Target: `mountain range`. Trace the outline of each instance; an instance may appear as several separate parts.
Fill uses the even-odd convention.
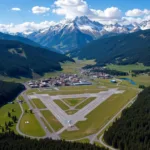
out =
[[[127,34],[135,32],[141,30],[149,29],[150,27],[150,21],[145,21],[139,24],[135,23],[127,25],[114,24],[106,25],[100,24],[99,22],[93,21],[92,21],[85,16],[81,17],[77,17],[73,20],[65,20],[58,23],[45,29],[34,32],[28,35],[22,34],[22,36],[26,37],[41,45],[45,47],[52,48],[53,48],[58,51],[63,53],[74,50],[74,49],[83,47],[84,46],[88,43],[99,38],[108,37],[120,34]],[[21,35],[20,32],[19,35]]]
[[[106,38],[102,38],[94,41],[88,44],[84,47],[80,49],[77,49],[71,52],[70,51],[70,56],[73,57],[77,57],[80,59],[95,59],[97,63],[97,65],[103,65],[112,63],[114,64],[123,65],[139,63],[143,63],[145,65],[150,66],[150,30],[143,30],[145,31],[140,30],[140,31],[129,34],[123,34],[111,37]]]

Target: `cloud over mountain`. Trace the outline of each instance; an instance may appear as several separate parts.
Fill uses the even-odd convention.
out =
[[[34,6],[32,9],[32,13],[35,14],[42,14],[46,13],[50,11],[50,8],[46,7],[41,7],[43,6],[39,7],[41,6]]]

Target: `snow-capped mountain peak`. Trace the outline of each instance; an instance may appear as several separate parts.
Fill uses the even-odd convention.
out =
[[[105,25],[95,21],[90,20],[89,18],[85,16],[80,16],[82,17],[77,17],[74,19],[66,19],[56,24],[52,25],[48,28],[43,29],[37,32],[34,32],[28,36],[28,38],[37,42],[44,46],[56,48],[56,49],[65,51],[72,50],[76,48],[79,48],[87,43],[91,41],[105,36],[106,37],[113,36],[111,35],[126,34],[131,33],[140,30],[150,29],[150,21],[146,21],[140,24],[134,23],[126,25],[122,25],[118,23],[114,24]]]

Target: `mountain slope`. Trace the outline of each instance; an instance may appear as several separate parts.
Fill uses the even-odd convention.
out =
[[[46,72],[54,71],[57,70],[61,70],[60,62],[69,61],[74,61],[68,57],[65,56],[39,47],[36,47],[24,44],[17,41],[1,40],[0,41],[0,74],[5,76],[9,76],[16,77],[21,76],[32,77],[32,73],[34,72],[41,75]]]
[[[19,96],[17,95],[25,89],[25,87],[21,84],[17,83],[13,83],[9,82],[0,81],[0,107],[5,104],[11,101],[17,96]]]
[[[92,21],[85,16],[81,17],[77,17],[73,20],[67,20],[59,23],[46,29],[35,32],[27,36],[30,39],[44,46],[49,48],[52,47],[60,51],[67,52],[65,51],[70,51],[76,48],[80,48],[82,47],[91,41],[92,41],[104,36],[111,36],[115,34],[130,33],[134,31],[140,30],[140,28],[139,27],[134,25],[130,26],[122,26],[118,24],[110,25],[103,25],[98,22]]]
[[[113,37],[100,39],[92,42],[88,44],[83,48],[73,51],[71,54],[72,57],[78,57],[81,59],[85,58],[88,59],[96,59],[97,63],[107,63],[122,64],[124,65],[138,63],[136,62],[142,63],[145,65],[150,65],[150,30],[144,30],[146,31],[141,31],[134,33],[130,34],[126,34],[115,36]]]
[[[33,46],[39,47],[40,45],[37,43],[31,40],[30,39],[15,35],[3,34],[5,33],[0,32],[0,39],[3,40],[10,40],[22,42],[22,43],[27,44]]]

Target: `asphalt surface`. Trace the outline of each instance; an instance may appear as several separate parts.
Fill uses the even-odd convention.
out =
[[[72,126],[76,124],[77,122],[86,120],[86,116],[97,107],[111,96],[118,93],[122,92],[124,91],[119,91],[116,89],[109,89],[111,90],[101,92],[97,94],[83,94],[65,95],[51,96],[47,95],[37,94],[33,95],[35,96],[41,100],[44,104],[53,114],[64,127],[63,129],[62,129],[58,132],[59,134],[69,127],[70,125]],[[82,97],[97,97],[96,99],[87,105],[83,108],[81,109],[76,113],[72,115],[69,115],[57,105],[54,101],[56,99],[73,98],[80,98]]]

